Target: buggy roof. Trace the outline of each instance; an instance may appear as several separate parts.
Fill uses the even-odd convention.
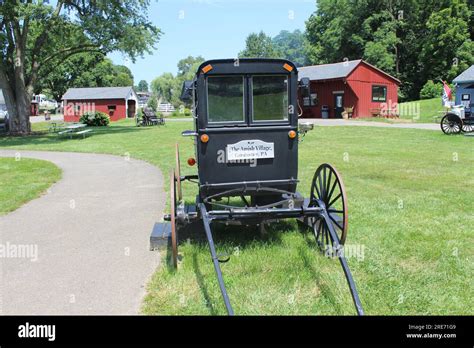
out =
[[[196,74],[198,76],[202,74],[210,75],[241,74],[268,74],[275,73],[286,74],[298,71],[294,63],[288,60],[282,59],[260,58],[240,58],[238,59],[230,58],[228,59],[223,59],[209,60],[204,62],[200,65]],[[213,68],[204,74],[203,68],[208,66],[209,65]],[[291,67],[290,71],[284,68],[285,65]]]
[[[452,81],[455,83],[470,83],[474,82],[474,65],[471,65],[470,67],[463,72]]]

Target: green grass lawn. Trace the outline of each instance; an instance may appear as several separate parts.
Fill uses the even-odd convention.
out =
[[[473,138],[461,136],[446,136],[440,131],[360,127],[315,127],[300,146],[299,170],[300,190],[304,195],[308,194],[313,173],[321,163],[327,162],[336,166],[343,177],[348,195],[349,211],[349,231],[346,243],[364,248],[364,258],[352,258],[348,259],[366,314],[474,314],[473,278],[474,228],[474,165]],[[224,276],[236,314],[355,314],[350,294],[338,261],[325,258],[316,251],[315,243],[310,233],[299,230],[295,222],[289,221],[272,225],[263,237],[250,228],[226,227],[216,228],[215,237],[218,253],[232,253],[231,261],[222,265]],[[129,121],[121,121],[106,129],[95,130],[93,135],[85,139],[59,139],[51,135],[22,138],[0,138],[0,148],[108,153],[142,159],[161,167],[167,181],[174,162],[174,142],[180,142],[182,164],[193,152],[193,139],[180,137],[181,130],[192,128],[191,122],[170,122],[164,127],[137,128]],[[180,235],[180,265],[176,273],[164,262],[152,277],[143,306],[145,314],[226,314],[203,234]],[[197,187],[189,183],[184,185],[185,199],[191,203]],[[195,169],[183,165],[182,174],[194,173]]]
[[[439,123],[438,117],[442,116],[446,109],[442,106],[442,102],[441,97],[410,102],[408,102],[399,104],[400,119],[412,120],[413,122],[424,123]]]
[[[0,158],[0,216],[9,213],[29,201],[40,196],[45,191],[54,183],[60,179],[61,175],[61,171],[58,167],[51,163],[46,161],[34,159],[22,158],[17,159],[13,158]]]

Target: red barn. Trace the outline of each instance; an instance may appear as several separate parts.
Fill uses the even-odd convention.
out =
[[[356,60],[338,63],[303,67],[298,69],[300,79],[305,77],[311,79],[310,87],[311,97],[299,99],[303,110],[303,117],[312,118],[341,118],[345,108],[353,108],[352,117],[367,117],[379,115],[393,115],[397,114],[399,80],[362,60]]]
[[[116,121],[128,117],[135,117],[138,98],[132,87],[102,87],[98,88],[69,88],[62,98],[64,111],[64,122],[78,122],[83,113],[90,111],[98,111],[106,113],[110,116],[111,121]]]

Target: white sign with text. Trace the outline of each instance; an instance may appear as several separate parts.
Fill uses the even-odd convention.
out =
[[[261,159],[274,158],[274,143],[269,143],[259,140],[245,140],[232,144],[228,144],[226,148],[227,156],[227,161],[235,161],[247,159]]]

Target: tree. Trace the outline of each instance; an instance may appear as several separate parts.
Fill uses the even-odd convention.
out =
[[[130,78],[131,73],[129,69],[125,70],[124,67],[114,65],[111,60],[100,53],[91,53],[88,52],[75,55],[69,58],[50,71],[47,75],[40,80],[35,89],[35,93],[43,92],[51,94],[55,100],[59,102],[64,94],[69,88],[78,87],[101,87],[124,86],[131,86],[133,82],[133,74]]]
[[[308,44],[306,40],[305,34],[298,30],[291,32],[286,30],[282,30],[279,34],[272,39],[272,43],[275,49],[278,53],[279,57],[287,59],[293,62],[298,66],[303,66],[308,63],[306,55],[305,49]]]
[[[306,22],[306,37],[309,44],[306,47],[306,54],[310,63],[317,64],[340,62],[346,59],[363,59],[403,81],[400,90],[401,99],[413,100],[419,98],[420,91],[428,80],[444,79],[449,80],[474,63],[474,45],[472,40],[473,26],[472,1],[469,9],[468,0],[365,0],[361,1],[345,0],[318,0],[316,10]]]
[[[113,70],[114,70],[113,77],[112,87],[120,87],[133,86],[133,75],[128,67],[121,65],[114,65]]]
[[[239,58],[279,58],[279,52],[274,48],[271,37],[267,36],[262,30],[260,33],[251,33],[246,39],[246,45],[244,50],[239,53]]]
[[[163,74],[151,81],[151,91],[161,99],[166,102],[172,102],[172,94],[175,90],[176,80],[172,73],[163,73]]]
[[[470,17],[469,8],[463,1],[456,0],[452,0],[449,7],[444,8],[431,14],[426,23],[427,32],[424,38],[420,57],[423,63],[423,75],[428,79],[436,79],[451,80],[468,67],[474,63],[474,46],[471,40],[468,25]]]
[[[148,86],[148,82],[146,80],[142,80],[138,83],[137,90],[139,92],[148,92],[149,88]]]
[[[150,51],[159,40],[160,32],[146,17],[149,1],[119,0],[58,0],[52,5],[42,0],[23,2],[16,0],[6,0],[0,7],[0,87],[3,91],[10,116],[10,132],[16,134],[25,134],[30,131],[29,114],[29,105],[34,91],[39,81],[57,66],[73,55],[86,52],[100,52],[104,54],[114,51],[122,51],[134,61],[136,57]]]
[[[158,108],[158,104],[157,97],[154,93],[149,99],[147,103],[147,106],[152,109],[152,110],[156,112]]]
[[[189,57],[180,60],[177,65],[178,69],[178,73],[177,75],[178,77],[183,76],[187,74],[191,71],[193,75],[195,73],[195,69],[193,72],[193,67],[197,65],[199,65],[205,61],[205,59],[201,56],[194,57],[192,56],[187,56]]]

